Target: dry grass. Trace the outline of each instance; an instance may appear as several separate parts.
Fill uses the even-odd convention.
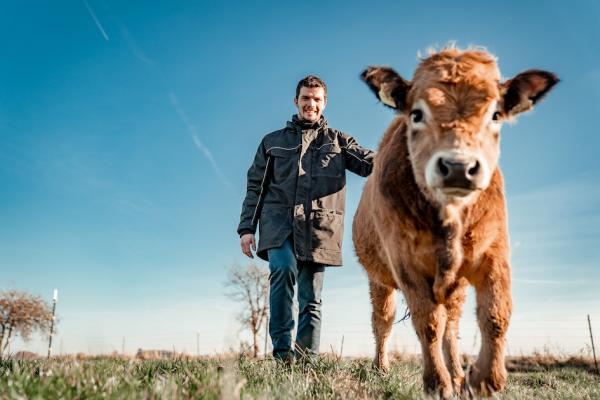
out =
[[[421,368],[419,358],[399,355],[394,357],[390,374],[383,376],[372,368],[370,359],[341,359],[327,354],[307,363],[286,367],[271,359],[257,360],[231,354],[215,357],[157,360],[96,357],[82,359],[81,355],[49,360],[0,361],[0,398],[18,399],[27,398],[62,398],[66,399],[87,398],[150,398],[265,399],[275,398],[324,399],[422,399]],[[600,377],[591,371],[589,360],[559,360],[553,363],[547,355],[543,357],[510,359],[508,363],[512,371],[506,390],[497,399],[600,399]]]

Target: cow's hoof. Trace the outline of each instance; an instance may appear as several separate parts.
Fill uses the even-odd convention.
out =
[[[453,397],[454,393],[454,389],[449,374],[438,374],[424,375],[424,389],[427,394],[436,398],[449,399]]]
[[[379,374],[386,375],[389,373],[389,365],[381,364],[375,364],[374,362],[373,367]]]
[[[373,362],[373,368],[382,374],[388,374],[389,372],[390,365],[389,364],[389,360],[385,357],[379,358],[377,357]]]
[[[447,385],[443,386],[426,388],[425,391],[427,395],[433,397],[431,398],[440,399],[445,399],[443,400],[452,399],[454,396],[454,391],[451,385]]]
[[[507,374],[505,369],[501,370],[499,369],[495,371],[493,370],[487,374],[482,373],[475,369],[470,372],[468,381],[469,385],[474,393],[479,396],[486,397],[492,396],[496,392],[502,391],[505,386],[507,378]]]

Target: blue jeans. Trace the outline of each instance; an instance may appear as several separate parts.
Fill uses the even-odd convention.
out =
[[[269,332],[273,346],[273,356],[278,359],[294,355],[291,340],[291,332],[294,326],[293,307],[294,285],[298,284],[298,301],[299,305],[298,326],[296,337],[296,348],[300,353],[317,355],[319,350],[321,319],[321,295],[324,273],[324,265],[316,263],[297,260],[294,253],[292,241],[289,237],[281,247],[268,250],[270,274],[270,311]]]

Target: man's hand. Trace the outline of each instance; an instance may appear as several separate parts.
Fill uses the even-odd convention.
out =
[[[255,252],[256,252],[256,248],[255,235],[250,233],[241,236],[240,240],[241,248],[243,253],[250,258],[254,258],[251,249]]]

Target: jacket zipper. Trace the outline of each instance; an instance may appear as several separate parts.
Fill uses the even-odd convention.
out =
[[[311,242],[311,222],[310,217],[312,209],[311,205],[312,191],[312,178],[314,158],[315,153],[312,149],[314,144],[316,140],[316,135],[319,135],[317,130],[315,137],[309,144],[307,148],[307,152],[311,151],[310,152],[310,157],[309,166],[310,170],[308,174],[304,174],[311,180],[308,184],[307,197],[305,205],[306,218],[305,231],[305,247],[307,255],[307,259],[308,257],[309,251],[312,255]]]

